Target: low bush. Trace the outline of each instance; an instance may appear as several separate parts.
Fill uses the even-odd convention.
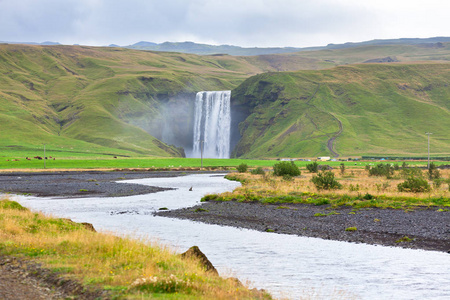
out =
[[[337,189],[341,189],[342,185],[336,180],[333,172],[329,171],[322,171],[324,172],[320,172],[317,176],[315,176],[310,180],[313,182],[317,189],[322,190]]]
[[[401,177],[406,179],[407,178],[411,176],[418,177],[422,177],[423,175],[422,170],[416,167],[417,168],[402,168],[402,170],[400,172]]]
[[[265,172],[262,167],[257,167],[257,168],[252,170],[251,173],[251,174],[256,175],[264,175],[265,173]]]
[[[442,182],[443,183],[446,181],[442,178],[435,178],[437,179],[433,179],[433,188],[438,189],[442,186]]]
[[[410,176],[407,180],[402,183],[398,184],[398,191],[401,192],[410,192],[417,193],[426,192],[430,190],[430,186],[427,181],[423,178],[419,177]]]
[[[441,178],[440,172],[437,168],[437,166],[433,163],[431,163],[428,169],[428,176],[430,180],[437,179]]]
[[[311,173],[316,173],[318,172],[318,168],[319,164],[316,162],[312,162],[314,163],[306,164],[306,166],[307,170]]]
[[[370,177],[371,176],[384,176],[389,179],[390,178],[391,178],[394,173],[394,166],[393,168],[390,164],[386,164],[380,163],[381,164],[377,164],[375,167],[371,167],[368,169]]]
[[[276,163],[273,167],[274,173],[276,176],[282,176],[287,175],[292,176],[292,177],[301,175],[300,169],[292,161],[290,162],[285,161],[283,162]]]
[[[342,163],[340,165],[340,173],[343,175],[345,172],[345,165],[346,164]]]
[[[248,165],[244,163],[243,163],[238,166],[236,168],[239,173],[243,173],[247,172],[248,169]]]

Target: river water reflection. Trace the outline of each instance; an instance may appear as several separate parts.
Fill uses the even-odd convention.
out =
[[[446,253],[357,244],[240,229],[205,224],[196,222],[153,216],[153,212],[163,207],[170,209],[193,206],[199,202],[201,197],[206,194],[232,190],[240,184],[225,180],[222,176],[201,174],[172,178],[157,178],[133,180],[126,181],[163,187],[172,187],[177,189],[153,194],[126,197],[61,199],[17,196],[17,200],[25,206],[57,216],[70,218],[75,221],[92,223],[96,229],[140,237],[149,237],[170,245],[181,252],[194,245],[198,245],[222,275],[235,276],[244,281],[248,279],[253,287],[264,288],[276,296],[294,299],[347,299],[450,299],[450,255]]]

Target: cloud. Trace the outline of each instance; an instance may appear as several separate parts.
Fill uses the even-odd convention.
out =
[[[127,45],[143,40],[157,42],[190,40],[196,42],[250,46],[307,46],[382,38],[445,35],[449,36],[450,22],[446,15],[450,7],[445,1],[429,0],[426,5],[422,2],[408,1],[306,0],[301,1],[295,0],[147,0],[18,0],[14,1],[0,0],[0,41],[32,41],[39,42],[50,40],[68,44],[76,43],[92,45],[106,45],[112,43]]]

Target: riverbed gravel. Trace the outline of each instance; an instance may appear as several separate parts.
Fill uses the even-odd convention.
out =
[[[252,203],[242,203],[234,201],[221,202],[211,201],[194,207],[170,211],[157,212],[156,215],[174,218],[187,219],[200,222],[270,232],[342,241],[409,248],[450,252],[450,211],[440,211],[436,208],[421,208],[411,211],[375,208],[354,210],[348,207],[333,209],[327,206],[317,206],[306,204],[283,204],[279,205]]]
[[[113,171],[109,172],[99,171],[87,171],[83,172],[71,171],[63,172],[48,172],[26,173],[19,172],[9,173],[0,173],[0,192],[5,193],[26,194],[45,197],[112,197],[145,194],[166,190],[167,188],[156,187],[120,182],[124,180],[147,178],[168,177],[184,176],[187,172],[163,172],[141,171]]]

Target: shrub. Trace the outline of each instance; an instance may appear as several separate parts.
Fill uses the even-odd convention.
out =
[[[297,176],[301,175],[301,173],[298,167],[292,161],[290,162],[284,161],[286,162],[281,162],[277,163],[273,166],[274,174],[277,176],[285,176],[283,175]]]
[[[394,173],[394,168],[389,164],[385,164],[381,163],[379,164],[378,164],[374,167],[369,168],[369,175],[372,176],[386,176],[387,179],[391,178]]]
[[[444,179],[440,178],[435,178],[437,179],[433,179],[433,188],[438,189],[441,187],[442,183],[446,182],[445,181]]]
[[[432,162],[429,167],[428,170],[428,176],[430,180],[437,179],[439,179],[441,177],[440,174],[439,170],[438,170],[436,165]]]
[[[239,173],[243,173],[247,172],[248,168],[248,165],[244,163],[241,164],[236,168]]]
[[[417,168],[402,168],[401,173],[401,177],[406,178],[411,177],[409,176],[421,177],[423,176],[422,171],[421,169]]]
[[[265,173],[265,172],[262,167],[257,167],[257,168],[252,170],[251,173],[251,174],[256,175],[264,175]]]
[[[336,180],[333,172],[329,171],[322,171],[324,172],[320,172],[317,176],[315,176],[310,180],[313,182],[317,189],[321,190],[323,189],[327,190],[332,189],[341,189],[342,185]]]
[[[340,165],[340,171],[342,175],[345,173],[345,165],[346,164],[342,163]]]
[[[410,176],[407,180],[402,183],[398,184],[398,191],[401,192],[412,192],[416,193],[425,192],[430,190],[430,186],[427,181],[423,178],[419,177]]]
[[[318,168],[319,164],[316,162],[312,162],[314,163],[308,164],[306,166],[307,170],[311,173],[316,173],[318,172]]]
[[[370,200],[374,199],[374,196],[368,193],[366,193],[362,198],[365,200]]]

